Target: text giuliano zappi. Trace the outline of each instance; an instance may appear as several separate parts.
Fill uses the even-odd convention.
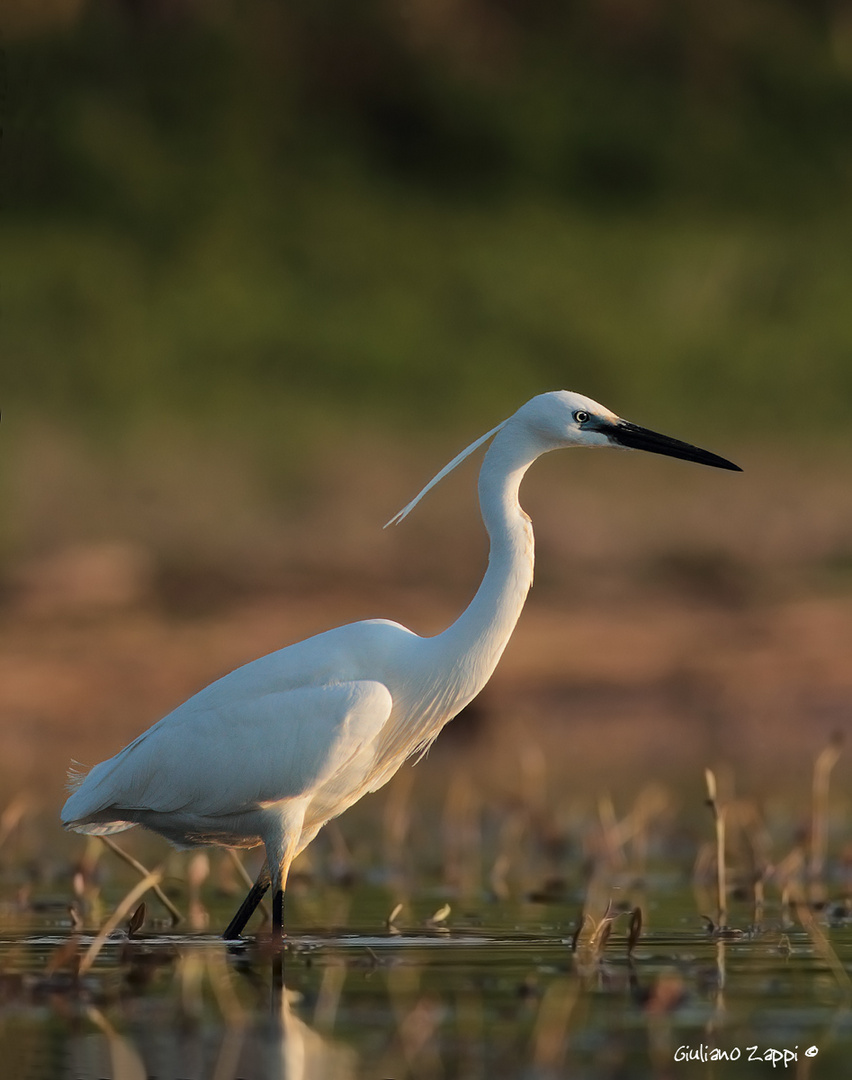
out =
[[[756,1045],[747,1047],[742,1050],[737,1046],[726,1050],[711,1047],[705,1043],[694,1047],[687,1045],[680,1046],[674,1053],[674,1062],[689,1061],[713,1062],[722,1061],[736,1061],[769,1063],[774,1066],[788,1067],[799,1060],[799,1048],[797,1044],[793,1049],[783,1048],[761,1048]],[[817,1046],[811,1046],[802,1052],[802,1057],[813,1058],[819,1053]]]

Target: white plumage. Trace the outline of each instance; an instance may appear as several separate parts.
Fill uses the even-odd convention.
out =
[[[217,843],[229,846],[265,845],[268,864],[226,935],[239,933],[271,880],[275,887],[274,922],[280,933],[282,896],[290,864],[324,824],[369,792],[381,787],[407,758],[423,750],[487,682],[515,626],[533,578],[532,525],[518,503],[518,489],[526,469],[541,453],[567,446],[629,446],[736,470],[726,459],[628,423],[590,399],[564,390],[538,396],[460,454],[393,521],[401,521],[433,485],[487,439],[493,437],[479,476],[481,513],[491,542],[488,569],[473,600],[457,621],[441,634],[423,639],[395,622],[374,619],[340,627],[264,656],[215,681],[169,714],[114,757],[72,781],[73,791],[61,812],[64,825],[80,832],[107,833],[143,824],[177,844]]]

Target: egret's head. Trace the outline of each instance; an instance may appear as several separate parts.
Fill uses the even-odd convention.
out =
[[[592,399],[571,391],[554,391],[537,396],[526,403],[518,411],[464,449],[435,476],[410,503],[386,524],[394,524],[404,519],[429,491],[474,451],[500,433],[500,438],[506,440],[511,432],[527,454],[527,464],[542,453],[559,448],[575,446],[611,446],[644,450],[730,470],[741,471],[738,466],[715,454],[627,422]]]
[[[542,394],[530,399],[514,415],[547,450],[573,446],[606,446],[611,444],[606,429],[614,426],[619,420],[616,414],[592,399],[578,393],[562,390]]]
[[[735,464],[717,455],[684,442],[625,421],[603,405],[583,395],[569,391],[555,391],[537,396],[528,402],[515,414],[542,443],[545,449],[576,446],[612,446],[620,448],[638,449],[734,471],[742,471]]]

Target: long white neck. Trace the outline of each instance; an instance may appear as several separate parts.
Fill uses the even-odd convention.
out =
[[[469,606],[449,628],[432,640],[447,664],[456,669],[458,690],[473,697],[490,677],[517,623],[533,579],[534,543],[531,521],[520,506],[518,498],[519,487],[524,473],[544,449],[510,421],[495,437],[485,457],[479,476],[479,497],[482,516],[490,541],[488,567],[479,588]]]

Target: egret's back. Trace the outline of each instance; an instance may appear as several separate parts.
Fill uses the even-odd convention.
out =
[[[393,713],[392,674],[401,654],[419,639],[398,624],[377,620],[343,626],[257,659],[207,686],[133,741],[116,756],[95,766],[84,778],[72,777],[72,792],[62,811],[63,824],[76,830],[97,833],[118,831],[139,823],[158,830],[177,842],[202,842],[206,832],[220,840],[224,831],[240,829],[239,818],[253,815],[279,801],[307,799],[335,780],[338,788],[363,788],[376,764],[375,742]]]

